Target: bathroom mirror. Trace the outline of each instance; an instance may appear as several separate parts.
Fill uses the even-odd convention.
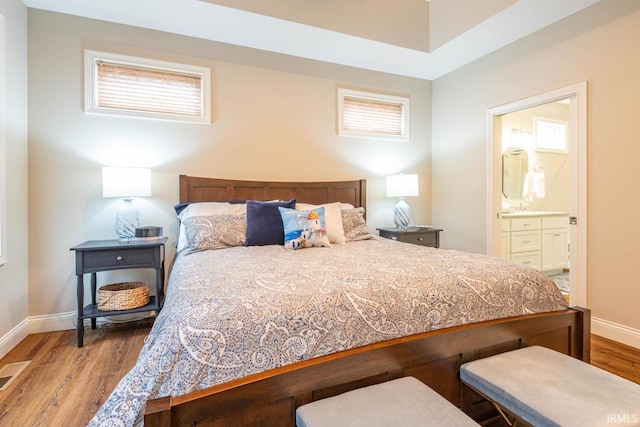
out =
[[[507,199],[518,200],[523,198],[523,194],[526,177],[528,170],[528,154],[526,150],[518,147],[508,147],[502,155],[502,192]]]

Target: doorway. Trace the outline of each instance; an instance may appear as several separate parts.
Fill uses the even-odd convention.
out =
[[[502,214],[513,207],[504,204],[502,181],[503,180],[502,155],[504,149],[503,122],[513,124],[513,118],[523,114],[526,110],[544,108],[549,105],[561,101],[568,103],[567,139],[568,187],[568,206],[569,219],[569,269],[570,273],[569,286],[570,304],[584,307],[588,304],[586,266],[587,218],[586,132],[587,130],[586,115],[587,86],[585,81],[578,84],[490,109],[488,113],[488,171],[488,193],[491,199],[488,205],[487,244],[487,253],[497,256],[504,256],[503,251]],[[533,206],[550,206],[541,201],[539,186],[535,195],[526,192],[515,209],[527,209]],[[510,128],[522,139],[526,139],[531,132],[531,138],[536,130],[517,126]],[[538,165],[538,171],[545,169]],[[559,209],[565,211],[560,205]]]

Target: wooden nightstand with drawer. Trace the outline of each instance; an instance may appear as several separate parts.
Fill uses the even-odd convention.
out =
[[[439,233],[444,230],[432,227],[427,227],[411,226],[405,229],[389,228],[377,228],[381,237],[393,240],[425,246],[439,248],[440,244],[440,238]]]
[[[78,347],[83,347],[84,319],[91,319],[91,329],[96,329],[96,318],[147,311],[159,312],[164,302],[164,248],[167,238],[158,239],[122,241],[116,240],[105,240],[87,241],[70,249],[75,252],[75,261],[77,280],[77,305],[78,309],[77,324],[77,341]],[[156,273],[155,296],[150,296],[147,304],[132,309],[100,311],[96,300],[96,273],[113,270],[128,269],[148,269],[154,269]],[[91,274],[91,303],[84,307],[84,274]]]

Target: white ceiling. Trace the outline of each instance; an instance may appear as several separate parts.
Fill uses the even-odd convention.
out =
[[[433,80],[466,64],[560,20],[600,0],[520,0],[487,19],[432,52],[423,52],[285,20],[222,6],[199,0],[23,0],[28,7],[41,9],[205,39],[354,67],[412,77]]]

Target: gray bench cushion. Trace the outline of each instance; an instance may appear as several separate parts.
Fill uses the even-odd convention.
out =
[[[296,412],[296,423],[298,427],[382,427],[441,426],[445,427],[456,426],[479,426],[474,421],[447,400],[418,380],[411,376],[351,391],[333,397],[320,400],[299,407]]]
[[[619,426],[640,424],[640,385],[632,382],[576,359],[543,347],[532,346],[463,364],[461,368],[461,379],[470,386],[527,422],[535,426],[577,426],[581,427],[611,425]]]

